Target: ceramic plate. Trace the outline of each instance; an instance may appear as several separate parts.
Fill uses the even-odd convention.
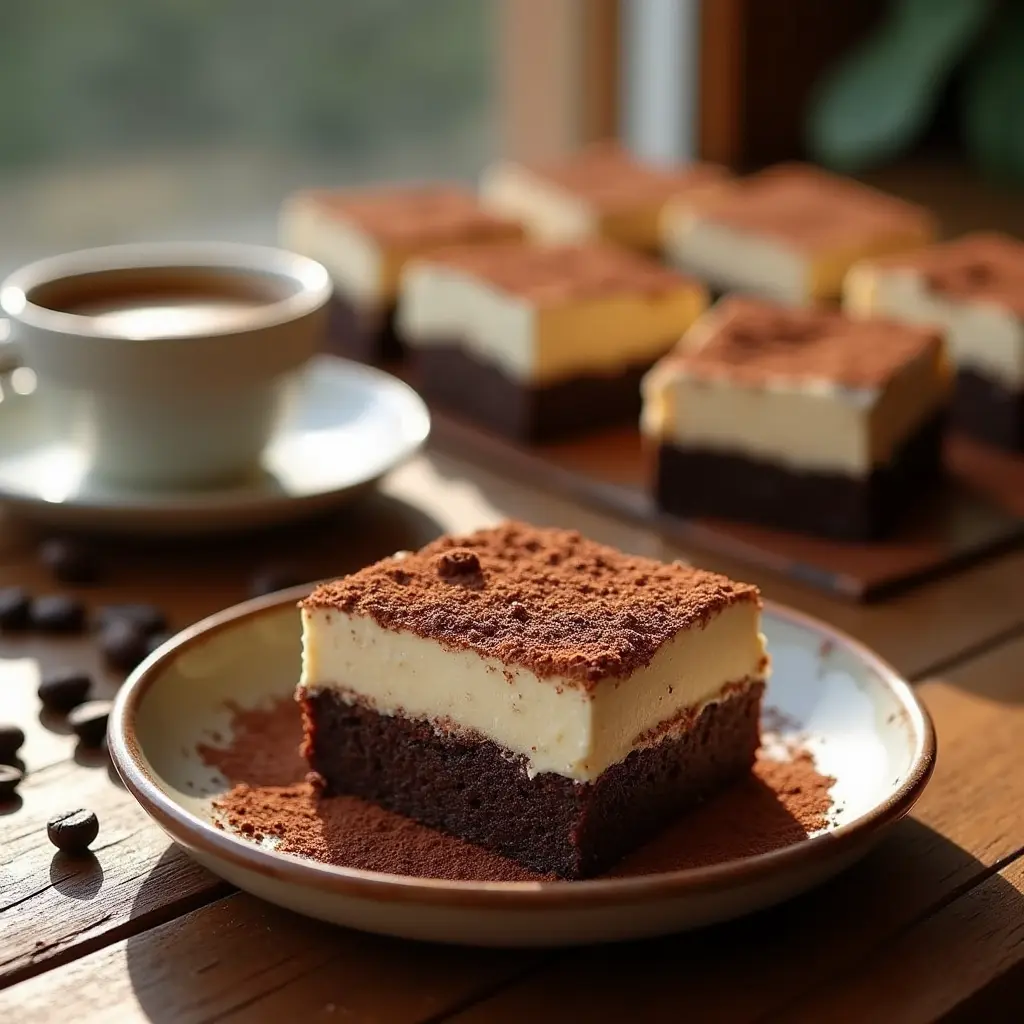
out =
[[[936,748],[931,723],[906,682],[861,644],[803,615],[767,604],[763,624],[775,666],[766,699],[774,728],[799,739],[815,753],[819,771],[835,777],[833,823],[821,834],[774,852],[710,866],[644,876],[576,882],[457,882],[428,880],[328,866],[258,846],[213,825],[212,798],[226,783],[194,753],[198,741],[229,728],[226,701],[253,708],[291,694],[299,672],[301,628],[296,603],[300,590],[240,605],[192,627],[140,666],[120,692],[110,724],[110,751],[124,782],[151,816],[201,863],[244,890],[298,912],[359,929],[419,939],[480,945],[545,946],[653,936],[723,921],[780,902],[831,877],[861,857],[884,832],[910,809],[931,775]]]
[[[43,414],[30,371],[20,367],[0,383],[0,498],[24,515],[60,528],[116,531],[120,533],[179,535],[262,527],[309,515],[351,499],[417,451],[429,434],[429,413],[419,396],[405,384],[382,371],[327,355],[314,358],[297,380],[292,408],[265,452],[261,470],[248,480],[230,487],[182,492],[154,492],[104,484],[88,475],[80,449],[52,439],[53,423]]]

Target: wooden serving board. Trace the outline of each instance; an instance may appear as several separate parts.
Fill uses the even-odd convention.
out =
[[[1006,455],[957,436],[949,439],[946,456],[950,474],[949,486],[890,540],[870,543],[844,543],[723,521],[679,519],[657,510],[646,486],[651,467],[638,431],[629,426],[567,442],[533,447],[517,445],[445,411],[433,409],[432,445],[483,463],[489,468],[652,527],[673,540],[744,561],[858,602],[878,599],[1006,549],[1024,540],[1024,459]]]

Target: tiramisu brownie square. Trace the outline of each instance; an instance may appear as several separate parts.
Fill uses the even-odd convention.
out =
[[[403,277],[397,321],[410,348],[419,386],[427,397],[511,438],[527,441],[546,440],[637,418],[640,410],[639,380],[652,363],[669,349],[706,306],[706,293],[699,283],[644,256],[603,243],[547,247],[514,242],[508,245],[446,249],[412,262]]]
[[[506,162],[491,167],[480,182],[483,202],[491,209],[523,220],[533,240],[551,244],[567,244],[599,238],[654,254],[660,250],[660,218],[667,201],[697,193],[726,179],[725,169],[704,163],[664,169],[641,161],[614,144],[601,144],[586,149],[562,162],[534,165]]]
[[[285,202],[280,215],[279,230],[281,245],[322,262],[331,274],[335,289],[332,331],[333,345],[343,354],[368,362],[377,362],[401,355],[401,339],[395,334],[392,318],[400,273],[409,258],[445,245],[487,243],[521,238],[523,233],[520,224],[484,210],[471,192],[452,186],[395,187],[355,190],[325,190],[296,193]]]
[[[516,860],[537,871],[574,879],[600,873],[700,799],[747,773],[759,744],[759,710],[767,671],[757,588],[686,566],[630,556],[570,532],[508,523],[465,536],[440,538],[417,553],[402,553],[315,591],[302,605],[304,656],[299,696],[305,721],[305,754],[327,793],[354,794]]]
[[[690,330],[677,349],[653,369],[644,382],[643,431],[657,449],[656,496],[661,508],[681,516],[736,519],[841,539],[869,539],[884,536],[941,477],[941,429],[950,383],[940,331],[883,320],[853,320],[833,311],[789,308],[750,298],[725,298]]]
[[[844,306],[855,316],[887,316],[904,322],[938,325],[944,329],[957,376],[951,418],[954,426],[987,442],[1024,453],[1024,243],[1000,234],[976,233],[903,256],[867,261],[854,267],[847,276]]]
[[[704,197],[671,205],[664,217],[665,252],[670,261],[726,291],[742,291],[796,306],[839,298],[845,273],[857,259],[918,247],[934,239],[935,222],[927,210],[857,183],[804,165],[786,163],[735,181]]]

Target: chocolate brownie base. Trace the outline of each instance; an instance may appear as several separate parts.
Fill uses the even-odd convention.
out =
[[[466,354],[458,344],[412,348],[411,359],[417,386],[428,400],[462,415],[510,439],[530,443],[552,441],[608,426],[638,420],[641,408],[640,381],[652,364],[632,366],[615,373],[579,377],[543,386],[529,386],[510,379],[498,369]]]
[[[550,772],[529,779],[523,762],[489,740],[438,734],[429,723],[380,714],[359,705],[348,705],[332,690],[311,691],[303,699],[307,755],[311,768],[323,778],[326,794],[352,794],[509,857],[534,870],[571,879],[597,875],[673,821],[684,809],[750,771],[758,744],[762,682],[743,687],[724,701],[706,706],[683,735],[632,753],[591,782],[582,784]]]
[[[827,472],[806,472],[743,455],[661,445],[658,451],[655,485],[656,501],[663,510],[679,516],[730,519],[849,541],[879,539],[893,530],[922,495],[935,489],[942,477],[941,443],[945,417],[939,415],[930,420],[902,445],[891,462],[863,477]]]
[[[1024,452],[1024,390],[1010,389],[989,377],[970,370],[960,370],[957,375],[952,408],[952,423],[957,429],[989,444],[1015,452]]]
[[[394,321],[394,304],[382,307],[361,307],[336,293],[331,301],[327,343],[327,349],[332,353],[367,363],[377,365],[400,358],[403,354],[403,348],[395,332]]]

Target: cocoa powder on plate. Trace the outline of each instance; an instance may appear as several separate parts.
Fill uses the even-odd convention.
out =
[[[353,796],[322,797],[298,751],[302,728],[296,703],[286,699],[267,709],[232,708],[232,740],[228,746],[201,744],[199,752],[206,764],[218,769],[233,786],[213,801],[219,825],[255,841],[272,841],[276,849],[333,865],[425,878],[486,881],[537,881],[545,878],[504,857],[412,821]],[[613,877],[626,877],[703,866],[769,852],[796,843],[828,824],[832,778],[819,773],[809,752],[797,750],[787,762],[760,755],[749,777],[691,811],[643,847],[626,856],[609,874]]]

